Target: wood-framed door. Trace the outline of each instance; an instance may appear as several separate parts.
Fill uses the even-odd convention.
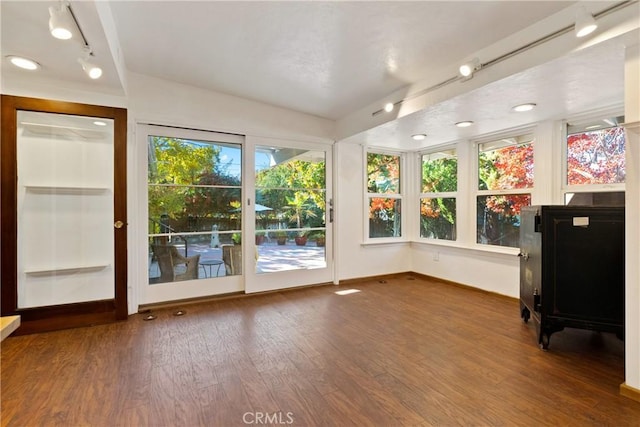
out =
[[[126,165],[127,111],[120,108],[2,95],[0,165],[2,218],[0,223],[1,269],[1,315],[21,315],[21,327],[15,332],[19,334],[47,331],[110,322],[127,318],[127,244]]]

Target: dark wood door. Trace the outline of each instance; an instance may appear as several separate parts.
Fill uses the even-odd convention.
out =
[[[2,218],[0,223],[2,316],[21,315],[21,325],[17,334],[45,331],[110,322],[127,318],[127,268],[126,159],[127,113],[125,109],[2,95],[0,165]],[[97,183],[91,175],[102,169],[102,183]],[[84,237],[78,237],[83,226],[88,231]],[[73,184],[74,176],[80,176],[81,183]],[[92,213],[100,219],[87,220]],[[97,282],[103,283],[99,289],[94,289]]]

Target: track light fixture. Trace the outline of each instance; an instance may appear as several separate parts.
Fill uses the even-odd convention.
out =
[[[52,35],[58,39],[67,40],[71,38],[75,33],[79,35],[83,44],[84,56],[77,59],[87,75],[92,79],[99,79],[102,75],[102,69],[91,61],[94,56],[92,49],[87,40],[80,26],[68,0],[61,0],[58,5],[49,7],[49,12],[50,16],[49,23],[49,28]]]
[[[50,16],[49,23],[49,29],[53,37],[64,40],[72,38],[75,24],[67,3],[62,0],[58,5],[49,7],[49,12]]]
[[[480,63],[478,58],[475,58],[463,64],[459,67],[459,72],[462,77],[466,78],[470,78],[472,77],[474,72],[478,70],[480,67]]]
[[[92,79],[97,79],[101,77],[102,73],[102,69],[88,60],[92,57],[92,52],[89,50],[87,50],[84,58],[78,58],[78,62],[81,64],[82,68],[88,76]]]
[[[592,14],[588,13],[584,7],[581,7],[577,13],[575,25],[575,31],[576,37],[583,37],[593,32],[597,28],[597,24]]]

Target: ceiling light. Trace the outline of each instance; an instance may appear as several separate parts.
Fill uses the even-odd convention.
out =
[[[390,102],[385,104],[384,109],[385,112],[389,112],[393,111],[394,107],[394,104]]]
[[[472,121],[461,121],[454,124],[458,127],[463,128],[471,126],[474,122]]]
[[[575,31],[576,37],[583,37],[593,32],[597,28],[597,24],[592,14],[588,13],[584,7],[582,7],[577,11],[576,21],[574,29]]]
[[[93,124],[97,126],[105,126],[108,124],[102,121],[94,121]]]
[[[602,125],[596,124],[597,125],[592,125],[585,127],[585,130],[590,130],[597,129],[602,127]]]
[[[513,110],[517,112],[523,112],[530,111],[537,106],[536,105],[535,103],[524,103],[526,104],[521,104],[513,107]]]
[[[468,78],[472,77],[473,73],[477,70],[479,69],[479,62],[478,58],[474,58],[473,60],[466,62],[468,63],[462,64],[459,68],[459,72],[462,77]]]
[[[83,69],[91,79],[97,79],[101,77],[102,73],[102,69],[96,65],[87,61],[86,59],[80,58],[79,57],[78,61],[81,65]]]
[[[39,64],[31,59],[26,58],[17,56],[9,55],[7,57],[13,65],[23,69],[30,70],[35,70],[39,68]]]
[[[419,141],[419,140],[423,140],[425,139],[427,135],[425,134],[416,134],[412,135],[412,137],[413,139]]]
[[[73,35],[72,30],[74,27],[74,23],[66,3],[61,1],[59,5],[49,7],[49,12],[50,16],[49,23],[49,29],[53,37],[64,40],[70,39]]]

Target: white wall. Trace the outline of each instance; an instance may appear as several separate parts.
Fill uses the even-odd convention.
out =
[[[142,122],[232,133],[306,141],[332,143],[335,125],[333,121],[237,97],[134,73],[130,73],[127,79],[129,86],[129,122]]]
[[[627,141],[626,146],[626,187],[625,198],[626,212],[625,216],[626,226],[626,242],[625,254],[626,270],[625,275],[626,279],[625,296],[626,303],[625,312],[625,381],[626,385],[640,391],[640,94],[640,45],[627,48],[625,63],[625,122],[629,124],[626,128]]]
[[[364,166],[362,145],[346,143],[337,143],[334,149],[336,149],[334,166],[336,170],[336,259],[338,271],[337,278],[341,280],[411,271],[410,247],[410,243],[398,243],[378,245],[363,245],[364,195]]]

